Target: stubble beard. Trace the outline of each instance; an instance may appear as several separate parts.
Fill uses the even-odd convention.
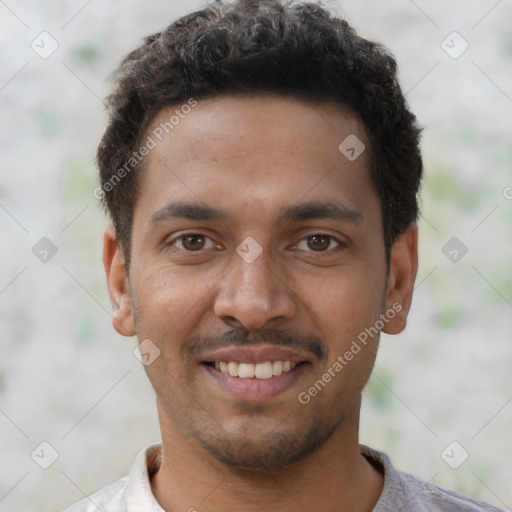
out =
[[[249,426],[243,426],[235,432],[229,432],[220,425],[205,429],[198,428],[198,422],[189,417],[183,422],[184,418],[177,418],[173,415],[175,420],[185,431],[188,436],[196,442],[218,461],[230,467],[250,469],[266,469],[282,467],[301,461],[321,447],[332,435],[344,420],[344,416],[341,413],[339,418],[332,423],[328,423],[315,420],[306,428],[301,426],[292,431],[277,430],[278,427],[269,433],[262,433],[255,431]]]

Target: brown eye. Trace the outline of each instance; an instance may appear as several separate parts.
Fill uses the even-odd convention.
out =
[[[180,238],[182,245],[186,250],[191,251],[197,251],[202,249],[205,245],[206,240],[204,236],[199,234],[192,234],[188,235],[185,235]]]
[[[223,248],[210,237],[201,233],[189,232],[177,236],[169,241],[165,244],[173,256],[180,257],[187,257],[192,258],[195,262],[197,257],[202,258],[210,257],[213,250],[221,250]]]
[[[307,244],[310,249],[316,252],[324,251],[328,249],[331,243],[332,237],[325,235],[315,235],[307,237]]]

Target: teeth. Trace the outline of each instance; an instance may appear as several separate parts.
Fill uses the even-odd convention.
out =
[[[270,362],[265,362],[263,363],[259,363],[255,365],[254,376],[258,379],[267,379],[272,377],[273,376],[272,367],[272,363]]]
[[[276,361],[272,363],[272,371],[273,375],[277,375],[275,376],[282,374],[283,370],[283,365],[282,361]]]
[[[232,376],[238,376],[239,363],[233,362],[228,362],[228,374]]]
[[[255,365],[253,364],[240,363],[239,365],[238,372],[238,376],[241,378],[253,378],[255,375]]]
[[[268,379],[273,376],[277,376],[290,371],[291,370],[296,367],[297,363],[289,361],[271,361],[254,364],[248,363],[240,363],[229,361],[231,362],[215,362],[215,368],[228,375],[245,379],[255,378],[258,379]]]

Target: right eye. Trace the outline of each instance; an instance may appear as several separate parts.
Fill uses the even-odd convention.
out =
[[[184,251],[189,252],[198,252],[204,249],[212,249],[217,245],[210,238],[204,235],[197,233],[190,233],[181,235],[168,242],[167,246],[168,245],[172,246]]]

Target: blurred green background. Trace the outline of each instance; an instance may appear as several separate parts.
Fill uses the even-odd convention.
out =
[[[0,318],[3,338],[0,344],[0,511],[56,511],[127,473],[138,451],[159,438],[153,392],[133,351],[136,341],[122,338],[111,327],[110,309],[101,260],[101,237],[106,218],[92,193],[97,185],[94,152],[107,120],[101,100],[110,90],[110,75],[124,55],[138,45],[144,35],[164,28],[171,20],[203,4],[199,2],[83,1],[30,2],[13,0],[0,3],[0,106],[0,234]],[[512,454],[512,188],[512,65],[512,3],[508,1],[357,1],[323,3],[348,19],[363,36],[383,42],[397,57],[403,89],[424,130],[423,145],[425,168],[420,225],[420,270],[408,328],[400,336],[383,336],[377,365],[365,393],[361,424],[361,442],[388,452],[398,468],[512,510],[512,472],[509,461]],[[51,444],[59,456],[45,471],[30,456],[43,440]],[[458,469],[450,468],[441,455],[454,440],[470,455]],[[51,260],[42,264],[31,251],[41,237],[48,237],[59,250]],[[468,250],[458,262],[450,261],[448,241],[454,237]],[[58,47],[48,58],[41,58],[30,45],[44,37],[47,51],[56,40]],[[447,54],[446,42],[458,37],[456,48],[469,45],[462,55]]]

